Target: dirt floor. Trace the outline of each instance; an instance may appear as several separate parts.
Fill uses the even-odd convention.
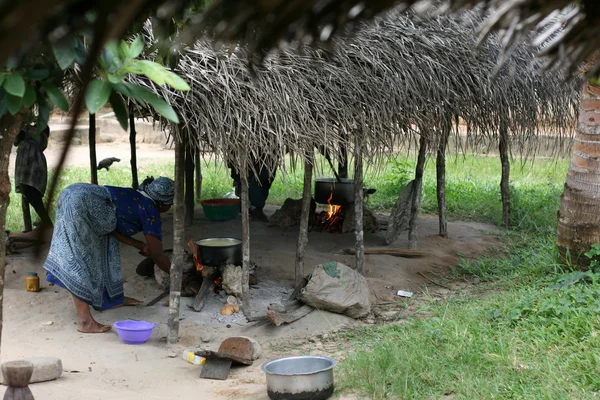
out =
[[[59,380],[30,386],[37,399],[186,399],[199,397],[210,399],[267,399],[265,377],[260,367],[265,361],[282,356],[304,354],[328,354],[338,359],[342,358],[350,344],[328,342],[329,333],[385,320],[385,313],[377,313],[360,322],[340,315],[317,310],[295,323],[278,327],[262,323],[247,323],[240,312],[229,317],[220,316],[219,310],[226,300],[222,295],[212,294],[203,311],[196,314],[186,306],[191,299],[182,298],[180,342],[172,347],[166,344],[168,309],[162,301],[151,307],[122,308],[94,314],[98,321],[109,324],[125,319],[138,319],[154,322],[156,327],[149,341],[140,347],[122,344],[114,330],[106,334],[88,335],[78,333],[75,326],[76,314],[70,295],[64,290],[48,285],[42,268],[45,252],[40,260],[34,260],[30,248],[8,258],[5,281],[4,318],[1,360],[5,361],[34,356],[55,356],[61,358],[65,372]],[[400,303],[403,299],[395,295],[398,290],[414,291],[416,297],[427,287],[436,288],[421,273],[433,279],[463,258],[473,257],[500,245],[499,229],[488,224],[468,222],[449,222],[450,239],[437,237],[438,223],[436,216],[422,216],[419,220],[419,248],[427,252],[426,257],[409,259],[385,255],[366,255],[366,275],[371,289],[380,303]],[[293,287],[295,254],[298,228],[281,228],[254,221],[251,225],[251,260],[256,263],[259,285],[251,289],[252,306],[256,313],[264,313],[268,304],[280,302],[289,296]],[[224,338],[236,335],[254,337],[263,347],[263,355],[250,367],[234,368],[225,382],[199,379],[200,368],[181,359],[181,352],[187,348],[216,350]],[[343,249],[354,247],[354,235],[310,232],[306,258],[307,273],[317,264],[335,260],[354,267],[354,257],[343,253]],[[161,292],[154,279],[138,277],[134,270],[142,258],[133,248],[122,247],[122,263],[126,295],[148,302]],[[223,222],[209,222],[198,208],[193,227],[186,231],[186,238],[225,236],[241,237],[241,219]],[[25,275],[34,270],[40,275],[43,289],[40,293],[25,292]],[[87,147],[74,147],[69,165],[87,165]],[[173,154],[157,147],[140,151],[140,158],[170,158]],[[365,234],[366,247],[380,247],[384,245],[385,231],[374,234]],[[164,215],[165,248],[172,247],[172,213]],[[100,145],[99,152],[108,151],[127,160],[126,146]],[[407,248],[407,235],[403,234],[391,247]],[[57,156],[51,151],[47,158],[51,168]],[[273,213],[278,207],[268,206],[267,214]],[[392,305],[390,313],[397,313],[399,308]],[[4,393],[5,387],[0,387],[0,396]]]

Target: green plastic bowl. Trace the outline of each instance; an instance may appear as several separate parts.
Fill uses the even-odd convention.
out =
[[[212,199],[201,201],[201,205],[203,209],[206,219],[214,221],[222,221],[234,219],[238,216],[241,210],[241,199],[236,199],[220,198],[218,199]]]

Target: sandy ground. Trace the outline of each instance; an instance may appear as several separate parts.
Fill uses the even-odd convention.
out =
[[[267,399],[265,377],[260,367],[265,361],[282,356],[302,354],[329,354],[342,359],[348,344],[329,352],[321,341],[308,347],[296,345],[328,332],[365,325],[363,321],[358,321],[339,315],[317,310],[295,323],[279,327],[258,323],[247,323],[240,313],[224,318],[218,311],[226,299],[213,293],[202,312],[196,313],[187,308],[188,299],[182,299],[180,342],[172,347],[166,344],[168,308],[161,302],[151,307],[122,308],[94,314],[100,322],[110,324],[123,319],[141,319],[154,322],[156,327],[149,341],[141,346],[124,345],[114,331],[105,334],[89,335],[77,333],[75,323],[76,314],[70,295],[64,290],[47,285],[42,267],[45,251],[40,260],[34,260],[30,248],[8,258],[5,281],[4,318],[1,359],[5,361],[34,356],[55,356],[62,359],[65,373],[58,381],[30,385],[34,396],[39,399],[187,399],[191,398],[222,399]],[[395,293],[400,289],[419,293],[428,283],[420,273],[433,277],[459,262],[460,257],[473,257],[500,244],[497,227],[481,223],[449,222],[450,239],[437,237],[438,222],[435,216],[422,216],[419,221],[419,247],[428,253],[426,257],[409,259],[383,255],[366,255],[366,277],[379,302],[402,301]],[[251,225],[251,260],[257,264],[258,287],[251,289],[252,307],[258,313],[264,313],[269,303],[276,303],[288,296],[293,286],[297,228],[280,228],[254,221]],[[250,367],[234,368],[225,382],[199,379],[200,368],[180,359],[184,348],[202,348],[216,350],[224,338],[236,335],[253,336],[263,347],[263,356]],[[343,249],[354,247],[354,235],[310,232],[306,258],[307,274],[316,264],[335,260],[354,267],[354,257],[343,254]],[[137,276],[134,269],[143,258],[134,249],[122,247],[122,263],[126,294],[148,302],[161,291],[154,280]],[[206,221],[200,208],[196,213],[193,226],[185,232],[187,238],[223,236],[241,237],[241,219],[223,222]],[[36,271],[41,277],[43,290],[38,293],[25,292],[25,277],[28,271]],[[128,145],[98,145],[98,153],[128,159]],[[158,146],[140,151],[140,159],[172,159],[172,151],[162,151]],[[87,147],[74,147],[67,165],[87,165]],[[164,215],[165,248],[172,247],[172,213]],[[385,231],[375,234],[365,234],[366,247],[384,246]],[[407,248],[407,239],[404,233],[391,247]],[[47,156],[50,168],[57,161],[56,151],[49,151]],[[277,207],[268,207],[267,214],[274,212]],[[0,386],[0,396],[6,388]]]

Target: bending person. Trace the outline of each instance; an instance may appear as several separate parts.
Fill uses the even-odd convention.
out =
[[[68,186],[59,196],[54,231],[50,250],[44,265],[48,281],[68,290],[73,296],[78,318],[77,330],[86,333],[99,333],[109,331],[111,326],[98,323],[91,315],[90,306],[98,311],[116,307],[138,305],[142,302],[124,296],[119,241],[137,249],[143,254],[152,258],[163,271],[170,273],[170,261],[163,251],[162,240],[161,213],[168,211],[173,203],[175,185],[171,179],[163,177],[156,179],[149,177],[137,189],[103,186],[79,183]],[[146,243],[131,237],[140,232],[145,235]]]

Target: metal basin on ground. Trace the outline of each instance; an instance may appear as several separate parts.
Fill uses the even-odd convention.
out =
[[[334,359],[324,356],[297,356],[277,359],[266,363],[262,366],[262,370],[266,373],[267,387],[267,391],[270,399],[275,400],[323,400],[329,398],[332,394],[334,390],[333,369],[337,363]]]

